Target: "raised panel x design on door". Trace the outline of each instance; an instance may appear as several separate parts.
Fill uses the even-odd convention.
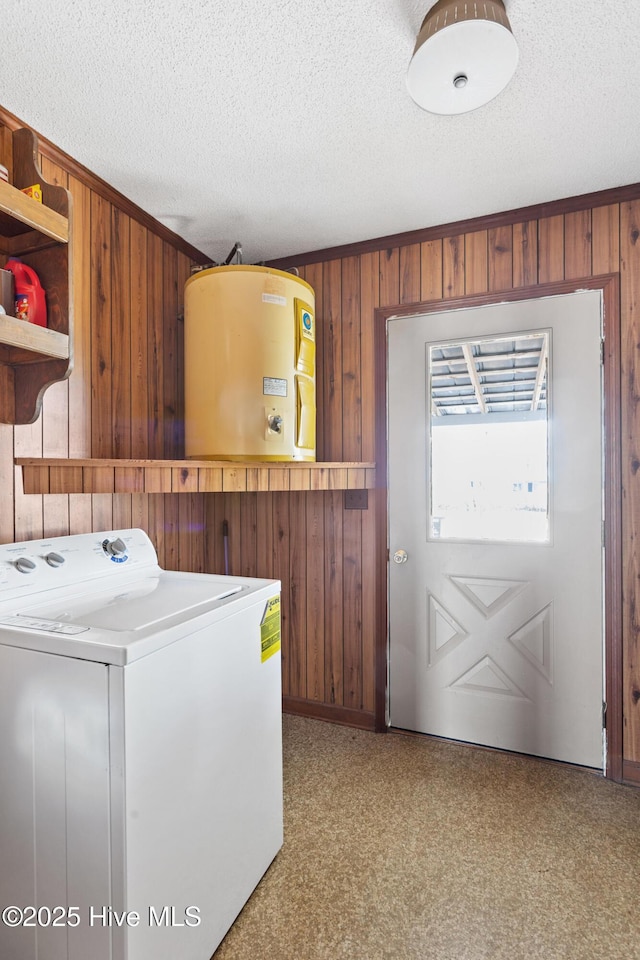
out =
[[[391,726],[597,767],[603,766],[601,710],[603,681],[601,292],[585,292],[389,320],[389,488],[390,548],[397,562],[390,565],[390,668],[389,709]]]

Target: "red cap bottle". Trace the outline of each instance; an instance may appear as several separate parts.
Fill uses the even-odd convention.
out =
[[[44,327],[47,325],[47,317],[45,292],[35,271],[26,264],[15,258],[10,258],[4,268],[14,273],[15,289],[15,317]]]

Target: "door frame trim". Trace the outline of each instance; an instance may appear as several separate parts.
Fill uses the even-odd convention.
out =
[[[623,777],[623,718],[622,559],[621,415],[621,379],[620,278],[618,272],[594,277],[560,281],[490,293],[377,308],[374,312],[376,477],[377,488],[375,500],[377,539],[376,587],[377,609],[375,718],[377,730],[385,730],[389,656],[388,565],[389,561],[388,520],[387,406],[388,391],[387,374],[388,343],[386,322],[393,318],[414,316],[502,303],[538,299],[588,290],[601,290],[603,299],[604,362],[603,369],[604,513],[605,518],[604,627],[605,689],[607,712],[606,778],[621,782]]]

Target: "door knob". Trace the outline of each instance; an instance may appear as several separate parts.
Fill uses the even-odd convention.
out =
[[[407,562],[408,556],[407,552],[403,549],[398,549],[393,555],[393,559],[394,563],[398,564],[402,564]]]

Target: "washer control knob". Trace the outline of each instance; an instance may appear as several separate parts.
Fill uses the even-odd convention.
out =
[[[24,574],[29,574],[36,568],[36,564],[30,559],[26,557],[21,557],[16,560],[15,565],[18,571]]]
[[[119,557],[124,555],[127,551],[127,547],[124,541],[120,537],[113,540],[105,540],[103,543],[103,549],[108,556]]]
[[[54,552],[49,552],[45,557],[46,562],[52,567],[56,568],[59,567],[65,563],[65,558],[58,553]]]

